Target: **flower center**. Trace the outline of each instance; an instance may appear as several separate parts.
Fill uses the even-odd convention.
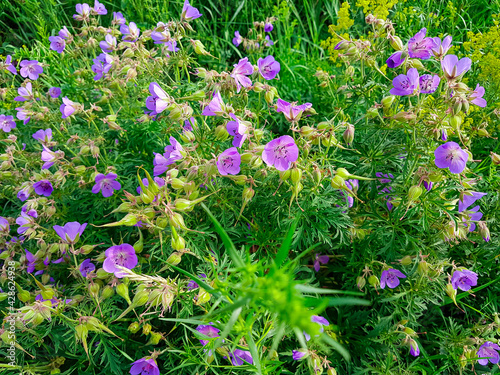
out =
[[[287,157],[288,151],[284,145],[278,145],[280,146],[276,146],[274,150],[275,157],[278,159],[285,158]]]
[[[231,157],[227,157],[227,158],[222,159],[222,163],[224,167],[225,168],[229,168],[233,166],[233,159]]]

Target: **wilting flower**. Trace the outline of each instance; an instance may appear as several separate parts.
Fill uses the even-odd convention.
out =
[[[84,3],[85,4],[76,4],[76,10],[77,14],[74,14],[73,17],[75,20],[80,21],[88,20],[91,11],[91,7],[88,4]]]
[[[427,191],[431,191],[433,186],[433,182],[424,180],[423,183],[423,184]]]
[[[65,97],[64,96],[62,100],[63,102],[60,107],[60,111],[62,114],[62,118],[64,119],[70,116],[76,111],[77,103],[74,102]]]
[[[1,65],[0,66],[4,65],[3,66],[3,69],[5,69],[12,73],[12,74],[17,75],[17,70],[12,63],[12,56],[10,55],[9,54],[6,58],[5,62]]]
[[[226,126],[228,133],[234,137],[232,143],[234,147],[241,147],[248,135],[246,133],[247,127],[243,124],[240,121],[233,113],[230,113],[230,117],[232,117],[234,121],[229,121]]]
[[[169,140],[170,140],[170,144],[164,148],[164,154],[155,153],[155,157],[153,162],[154,166],[154,176],[157,176],[165,172],[168,168],[168,166],[183,158],[184,151],[182,146],[175,138],[171,136]]]
[[[167,50],[171,52],[178,52],[179,50],[179,48],[177,48],[177,42],[174,40],[170,40],[172,41],[168,41],[164,44],[167,46]]]
[[[264,40],[265,46],[269,47],[275,44],[274,43],[272,40],[271,40],[269,35],[266,35]]]
[[[394,269],[390,269],[388,270],[384,270],[381,275],[380,281],[380,285],[381,289],[384,289],[386,285],[390,288],[394,288],[398,286],[400,282],[399,278],[406,278],[406,277],[401,271]]]
[[[113,12],[113,18],[112,23],[115,24],[122,25],[126,23],[126,20],[121,12]]]
[[[478,358],[478,363],[484,366],[488,365],[488,362],[491,362],[492,364],[496,364],[500,361],[500,357],[498,352],[500,349],[499,345],[489,341],[488,341],[481,345],[476,354]]]
[[[198,10],[198,9],[190,5],[189,1],[185,0],[182,11],[181,16],[181,20],[189,22],[190,21],[198,18],[202,16],[202,15]]]
[[[5,218],[0,216],[0,232],[3,232],[4,234],[8,234],[10,230],[10,227],[9,222]]]
[[[102,78],[104,74],[108,73],[112,66],[113,60],[111,56],[106,53],[102,52],[97,58],[93,59],[94,64],[91,67],[92,71],[96,74],[93,79],[96,81]]]
[[[22,77],[26,78],[27,77],[32,80],[34,80],[38,79],[39,75],[43,73],[43,69],[36,60],[23,60],[20,64],[21,70],[20,68],[20,73]]]
[[[95,176],[95,184],[92,189],[92,193],[96,194],[102,192],[103,197],[108,197],[112,196],[115,190],[121,190],[121,185],[117,180],[116,182],[117,174],[113,173],[109,173],[105,175],[101,173]]]
[[[225,107],[224,103],[220,94],[217,90],[213,93],[213,97],[211,101],[204,109],[202,113],[202,115],[207,116],[218,116],[222,115],[225,111],[224,109]]]
[[[456,174],[461,173],[465,169],[466,163],[468,159],[468,153],[460,148],[458,144],[454,142],[447,142],[436,149],[434,153],[435,157],[435,165],[439,168],[449,168],[450,172]]]
[[[386,62],[388,67],[391,68],[396,68],[398,67],[405,61],[406,57],[403,53],[402,51],[398,51],[394,53],[386,60]]]
[[[235,79],[237,87],[237,92],[239,93],[241,86],[250,87],[252,84],[251,80],[247,76],[252,74],[254,70],[252,64],[248,61],[248,57],[239,60],[238,64],[234,64],[234,68],[232,74],[231,72],[231,77]]]
[[[32,137],[36,140],[40,141],[42,144],[46,144],[50,142],[52,138],[52,131],[49,127],[49,129],[43,130],[44,129],[39,130],[32,135]]]
[[[285,135],[280,137],[273,140],[266,144],[265,148],[262,154],[262,159],[268,166],[272,165],[280,171],[286,171],[291,167],[291,163],[295,162],[298,158],[299,151],[297,146],[294,140],[291,136]]]
[[[464,291],[468,291],[472,287],[477,285],[478,276],[475,272],[465,269],[461,270],[458,270],[453,273],[451,281],[452,285],[455,290],[460,289]]]
[[[50,196],[53,191],[53,187],[50,181],[48,180],[42,180],[33,184],[33,187],[35,191],[38,195],[42,195],[47,197]]]
[[[27,263],[27,272],[32,274],[35,269],[35,264],[37,260],[37,259],[31,252],[26,249],[25,250],[25,255]]]
[[[412,68],[408,70],[407,75],[403,74],[399,75],[393,79],[393,87],[389,92],[393,95],[400,96],[413,95],[418,88],[419,84],[419,76],[418,72],[416,68]]]
[[[71,35],[69,31],[66,26],[62,26],[64,27],[58,32],[59,37],[64,38],[62,39],[68,40],[71,36]]]
[[[74,244],[78,242],[86,227],[87,223],[80,224],[79,222],[68,222],[62,227],[58,225],[54,225],[53,228],[56,232],[63,242],[70,244]]]
[[[95,0],[93,10],[94,13],[98,15],[106,15],[107,13],[107,11],[104,5],[97,0]]]
[[[419,356],[420,352],[420,351],[419,347],[417,343],[414,339],[410,339],[409,343],[410,345],[410,354],[415,357]]]
[[[45,162],[43,166],[42,165],[42,169],[49,169],[57,160],[63,156],[63,155],[62,151],[55,151],[57,152],[52,151],[45,146],[43,146],[43,150],[41,154],[41,160]]]
[[[226,150],[220,154],[217,160],[217,166],[218,170],[221,175],[229,175],[227,174],[235,175],[240,172],[241,156],[238,152],[236,147],[233,147]]]
[[[169,96],[156,82],[152,82],[149,86],[149,90],[152,96],[147,97],[146,102],[146,107],[153,112],[150,114],[154,115],[158,114],[164,111],[172,102]]]
[[[425,37],[427,29],[423,28],[409,40],[408,45],[408,51],[410,58],[428,59],[431,57],[432,49],[434,48],[435,44],[434,40],[429,37]]]
[[[264,26],[264,31],[267,32],[271,32],[273,30],[273,26],[272,23],[268,22],[266,22]]]
[[[259,72],[263,78],[267,79],[265,80],[270,80],[274,79],[279,72],[280,70],[280,63],[275,60],[273,56],[270,55],[264,58],[259,58],[258,62],[258,66]]]
[[[312,107],[312,103],[305,103],[301,105],[295,105],[291,103],[285,101],[281,99],[278,99],[277,104],[277,112],[282,112],[287,120],[291,122],[298,122],[300,119],[304,111],[305,111]]]
[[[239,349],[237,349],[233,352],[229,352],[229,356],[233,365],[236,366],[240,366],[244,364],[244,362],[246,362],[250,364],[253,364],[253,359],[250,352]]]
[[[443,71],[446,78],[450,80],[454,79],[460,76],[469,70],[471,66],[471,59],[466,57],[459,60],[456,55],[446,55],[441,62],[441,66]]]
[[[232,43],[237,47],[243,42],[243,39],[239,32],[240,31],[235,31],[234,35],[236,36],[232,39]]]
[[[154,358],[142,358],[132,363],[132,367],[130,370],[130,375],[160,375],[159,368]]]
[[[314,268],[317,273],[320,270],[321,264],[327,264],[329,260],[329,258],[327,255],[315,254],[314,261]]]
[[[58,98],[61,94],[61,89],[58,87],[50,87],[48,91],[49,96],[51,96],[53,98]]]
[[[296,361],[303,359],[308,353],[302,349],[303,350],[292,350],[292,359]]]
[[[24,125],[25,125],[30,121],[32,113],[22,107],[17,107],[19,108],[15,108],[18,112],[16,113],[16,117],[20,120],[22,120]]]
[[[90,259],[85,259],[81,264],[79,268],[79,270],[82,276],[85,277],[90,273],[95,270],[96,267],[95,266],[91,261]]]
[[[27,182],[25,182],[21,187],[17,195],[17,198],[24,202],[25,201],[28,199],[33,189],[31,184]]]
[[[196,331],[200,332],[202,334],[211,338],[214,338],[219,337],[219,333],[220,331],[217,327],[213,327],[213,323],[209,323],[208,325],[199,325],[196,329]],[[209,340],[200,339],[200,343],[204,346],[208,344]]]
[[[34,219],[38,217],[37,212],[34,210],[33,210],[26,211],[22,211],[20,217],[16,218],[16,223],[20,226],[17,230],[17,233],[21,235],[25,233],[28,229],[31,229],[31,226],[35,223]]]
[[[425,93],[429,94],[435,92],[440,82],[440,77],[437,75],[433,75],[427,74],[420,77],[419,80],[420,93]]]
[[[123,23],[120,27],[120,31],[123,35],[122,39],[127,42],[136,42],[140,35],[140,30],[134,22],[130,22],[128,26],[124,24]]]
[[[50,49],[59,53],[62,53],[64,50],[66,46],[66,44],[65,39],[64,39],[59,36],[51,36],[50,38],[49,36],[50,48]]]
[[[434,42],[434,46],[432,49],[433,55],[437,58],[442,58],[448,51],[451,46],[452,38],[451,36],[447,36],[441,41],[442,40],[438,37],[433,37]]]
[[[477,85],[475,89],[470,96],[470,102],[480,107],[486,107],[487,103],[485,99],[483,97],[485,93],[485,91],[484,87],[483,87],[478,84]]]
[[[476,192],[470,192],[467,194],[461,194],[458,205],[458,212],[462,212],[465,210],[478,200],[485,196],[488,193]]]
[[[109,273],[114,273],[115,276],[119,278],[126,276],[126,274],[119,270],[116,266],[121,266],[129,269],[133,269],[138,263],[138,259],[134,249],[130,244],[123,243],[123,244],[110,247],[105,252],[106,259],[104,260],[103,267],[104,270]]]
[[[14,120],[13,116],[9,116],[5,115],[1,114],[3,115],[0,115],[0,129],[1,129],[5,132],[9,132],[13,129],[16,128],[16,124]]]
[[[315,315],[314,315],[311,317],[311,321],[320,325],[320,333],[323,333],[324,331],[324,326],[329,326],[329,323],[327,319],[321,316]],[[308,341],[311,339],[310,335],[305,332],[303,332],[307,342]],[[319,335],[315,336],[318,337],[318,336]]]
[[[117,45],[117,40],[114,36],[110,34],[106,34],[105,39],[99,43],[99,45],[103,52],[108,53],[112,52],[116,47]]]
[[[18,92],[19,96],[15,97],[14,100],[22,102],[23,101],[28,101],[33,99],[34,97],[32,90],[32,86],[31,82],[27,82],[25,87],[22,87],[22,86],[18,88]]]

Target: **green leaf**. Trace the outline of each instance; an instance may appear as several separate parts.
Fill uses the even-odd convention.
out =
[[[292,223],[291,227],[290,227],[286,237],[280,247],[275,259],[276,266],[279,268],[287,257],[288,257],[288,255],[295,231],[299,221],[300,217],[299,215]]]
[[[346,361],[350,361],[350,355],[348,351],[338,342],[326,334],[322,334],[324,335],[321,335],[321,339],[333,347],[333,349],[340,353],[344,358]]]

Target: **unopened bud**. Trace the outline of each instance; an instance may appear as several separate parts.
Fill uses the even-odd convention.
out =
[[[419,186],[413,186],[411,187],[410,187],[408,195],[410,200],[410,201],[414,201],[418,199],[422,193],[423,191],[423,189]]]
[[[249,201],[252,199],[255,193],[255,191],[250,187],[245,187],[242,195],[244,200]]]
[[[346,129],[343,134],[343,138],[345,143],[348,145],[352,144],[354,137],[355,130],[354,125],[350,124],[348,124]]]
[[[358,276],[356,280],[356,282],[358,289],[362,290],[362,288],[366,285],[366,281],[365,277],[361,276]]]
[[[101,299],[104,300],[110,298],[114,295],[114,289],[110,286],[108,285],[102,290],[101,295]]]
[[[229,133],[227,131],[226,126],[222,125],[219,125],[215,130],[215,135],[218,141],[224,141],[229,137]]]
[[[143,334],[145,335],[149,335],[151,331],[152,327],[149,323],[146,323],[143,327]]]
[[[371,286],[376,287],[380,285],[380,282],[377,276],[376,275],[372,275],[368,278],[368,282]]]
[[[400,51],[403,50],[403,43],[401,39],[397,36],[395,36],[389,35],[390,43],[391,47],[393,47],[396,51]]]
[[[172,237],[171,242],[172,248],[179,251],[185,249],[185,240],[180,236],[175,237],[177,238]]]
[[[171,265],[177,266],[181,261],[181,258],[182,254],[178,252],[173,252],[168,258],[166,262]]]
[[[301,179],[302,175],[302,171],[301,170],[297,168],[292,168],[290,176],[291,176],[291,180],[293,184],[297,184]]]
[[[346,185],[345,181],[341,176],[337,175],[335,177],[331,179],[331,186],[335,189],[343,189],[347,186]]]
[[[497,154],[493,152],[492,151],[490,155],[493,163],[493,164],[498,165],[500,165],[500,155]]]
[[[386,109],[390,107],[395,100],[396,99],[395,96],[391,95],[391,96],[384,97],[381,102],[384,108]]]
[[[290,178],[291,174],[291,172],[289,169],[285,171],[281,171],[279,172],[280,180],[284,181]]]
[[[134,334],[138,332],[140,328],[140,324],[137,322],[133,322],[129,325],[128,329],[130,332]]]
[[[411,256],[408,255],[404,257],[400,260],[401,265],[406,266],[410,265],[412,264],[412,260]]]

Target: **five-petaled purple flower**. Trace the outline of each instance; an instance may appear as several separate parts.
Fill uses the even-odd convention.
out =
[[[434,93],[439,85],[440,81],[440,77],[437,75],[434,75],[427,74],[420,76],[419,81],[420,94],[421,93],[428,93],[426,94]]]
[[[106,34],[105,39],[99,43],[99,45],[103,52],[108,53],[112,52],[116,47],[117,45],[117,40],[114,36],[110,34]]]
[[[460,289],[464,291],[468,291],[472,287],[477,285],[478,276],[475,272],[465,269],[457,270],[453,273],[451,281],[452,285],[455,290]]]
[[[9,54],[6,58],[5,62],[2,64],[0,64],[0,67],[7,70],[12,73],[12,74],[17,75],[17,70],[12,63],[12,56],[10,55]]]
[[[27,263],[27,272],[32,274],[35,269],[35,264],[37,260],[37,259],[31,252],[26,249],[25,250],[25,255]]]
[[[34,60],[23,60],[20,64],[21,70],[20,68],[20,73],[22,77],[27,78],[27,77],[32,80],[34,80],[38,79],[39,75],[43,73],[43,68],[40,66],[38,61]]]
[[[390,91],[391,95],[401,96],[412,95],[418,90],[419,84],[419,76],[418,72],[416,68],[412,68],[408,70],[407,74],[401,74],[393,79],[393,87]]]
[[[16,128],[16,124],[14,120],[13,116],[9,116],[5,115],[1,114],[3,115],[0,115],[0,129],[1,129],[5,132],[9,132],[13,129]]]
[[[235,79],[237,87],[237,91],[239,94],[241,86],[249,88],[252,84],[251,80],[247,76],[253,74],[254,69],[252,65],[248,60],[248,56],[244,58],[239,60],[238,64],[234,64],[234,68],[232,74],[231,72],[231,77]]]
[[[267,32],[271,32],[273,30],[273,26],[272,23],[268,22],[266,22],[264,26],[264,31]]]
[[[130,370],[130,375],[160,375],[159,369],[155,359],[145,357],[147,358],[142,358],[136,361],[131,364],[132,366]]]
[[[109,273],[114,273],[115,276],[119,278],[126,276],[126,274],[119,270],[116,266],[121,266],[125,268],[132,269],[137,265],[138,259],[134,249],[130,244],[123,243],[123,244],[110,247],[105,252],[106,259],[104,260],[103,267],[104,270]]]
[[[74,244],[78,242],[86,227],[87,223],[80,224],[79,222],[68,222],[62,227],[58,225],[54,225],[53,228],[56,232],[63,242],[70,244]]]
[[[65,39],[64,39],[59,36],[51,36],[50,38],[49,36],[50,48],[50,49],[59,53],[62,53],[64,50],[66,46],[66,42]]]
[[[17,230],[18,235],[19,234],[23,234],[29,229],[31,229],[31,225],[35,223],[34,219],[38,217],[37,212],[34,210],[28,210],[30,211],[23,210],[20,217],[16,218],[16,223],[20,226]]]
[[[279,72],[280,70],[280,63],[275,60],[273,56],[270,55],[264,58],[259,58],[258,62],[258,66],[259,72],[263,78],[267,80],[271,80],[274,79]]]
[[[15,108],[18,112],[16,113],[16,117],[20,120],[22,120],[24,125],[25,125],[30,121],[32,113],[22,107],[17,107],[19,108]]]
[[[329,260],[329,259],[328,255],[315,254],[314,261],[314,269],[317,273],[320,270],[321,264],[327,264]]]
[[[149,86],[149,92],[152,94],[146,98],[146,107],[151,111],[151,115],[155,115],[162,112],[171,104],[171,100],[167,93],[155,82],[151,82]]]
[[[128,42],[136,42],[140,35],[140,30],[134,22],[130,22],[128,26],[124,24],[123,23],[120,27],[120,31],[123,35],[122,40]]]
[[[229,356],[233,365],[236,366],[240,366],[244,364],[244,362],[246,362],[250,364],[253,364],[253,359],[250,352],[239,349],[237,349],[233,352],[229,352]]]
[[[35,140],[37,140],[43,144],[46,144],[50,142],[52,138],[52,131],[50,128],[45,130],[41,129],[34,133],[32,136]]]
[[[408,51],[410,58],[429,59],[431,56],[432,50],[435,46],[435,43],[433,39],[429,37],[425,37],[427,32],[426,28],[423,28],[409,40],[408,45]]]
[[[301,105],[293,105],[296,103],[290,103],[285,101],[281,99],[278,99],[276,108],[277,112],[282,112],[287,120],[291,122],[298,122],[300,119],[304,111],[305,111],[312,107],[312,103],[305,103]]]
[[[94,6],[92,9],[93,13],[97,14],[98,15],[106,15],[107,13],[107,11],[104,5],[97,0],[95,0],[94,5]]]
[[[185,0],[182,11],[181,16],[181,20],[189,22],[202,16],[198,9],[190,5],[189,1]]]
[[[74,14],[73,17],[75,20],[80,21],[88,20],[91,11],[91,7],[86,3],[82,3],[84,4],[76,4],[76,10],[77,14]]]
[[[219,337],[219,333],[220,331],[217,327],[213,327],[213,323],[209,323],[208,325],[200,325],[196,328],[196,332],[197,331],[204,335],[209,337],[210,338],[214,338]],[[208,344],[210,340],[200,339],[200,343],[204,346]]]
[[[485,91],[484,87],[483,87],[478,84],[477,85],[475,89],[470,96],[470,102],[480,107],[486,107],[487,103],[485,99],[483,97],[485,93]]]
[[[64,27],[58,32],[59,37],[60,37],[66,40],[70,39],[71,35],[69,31],[66,26],[62,26]]]
[[[51,150],[44,145],[43,150],[41,154],[41,160],[45,162],[42,167],[42,169],[49,169],[59,158],[63,157],[63,152],[61,151],[57,151],[55,152]]]
[[[478,200],[487,195],[487,193],[477,192],[471,192],[467,193],[461,194],[461,197],[459,199],[458,208],[458,212],[462,212],[465,210]]]
[[[238,152],[236,147],[231,147],[220,154],[217,160],[217,166],[218,170],[221,175],[229,175],[227,174],[235,175],[240,172],[241,156]]]
[[[93,271],[94,271],[96,267],[95,266],[91,261],[90,259],[85,259],[81,264],[79,268],[79,270],[81,274],[84,278]]]
[[[384,289],[386,285],[390,288],[394,288],[398,286],[400,282],[399,278],[406,278],[406,277],[401,271],[394,269],[390,269],[388,270],[384,270],[381,275],[380,281],[380,285],[381,289]]]
[[[235,31],[234,35],[236,36],[232,39],[232,43],[237,47],[243,42],[243,39],[239,32],[240,31]]]
[[[33,99],[34,97],[32,90],[32,86],[31,82],[27,82],[25,87],[22,87],[22,86],[18,88],[18,92],[19,96],[15,97],[14,100],[22,102],[23,101],[28,101]]]
[[[58,98],[61,94],[61,88],[57,87],[50,87],[48,91],[49,96],[53,98]]]
[[[225,106],[219,91],[214,91],[212,100],[210,102],[204,109],[202,113],[202,115],[207,116],[221,116],[224,112],[225,114]]]
[[[229,113],[230,117],[235,121],[229,121],[226,126],[228,133],[234,137],[232,144],[235,147],[241,147],[248,135],[246,133],[247,127],[243,124],[240,121],[233,113]]]
[[[456,55],[446,55],[441,62],[441,66],[445,76],[448,80],[452,80],[460,76],[466,72],[471,68],[471,59],[466,57],[459,60]]]
[[[272,40],[271,40],[269,35],[266,35],[264,40],[265,46],[269,47],[275,44],[274,43]]]
[[[163,151],[165,151],[163,155],[159,153],[155,153],[155,157],[153,162],[154,168],[154,176],[157,176],[165,172],[168,168],[168,166],[183,158],[184,151],[182,146],[175,138],[171,136],[169,140],[170,140],[170,145],[166,146]]]
[[[8,220],[5,218],[0,216],[0,232],[3,232],[4,234],[8,234],[10,230],[10,226]]]
[[[33,184],[33,187],[35,191],[38,195],[46,196],[46,197],[50,196],[53,191],[53,187],[50,181],[48,180],[42,180]]]
[[[96,81],[100,79],[104,76],[104,74],[108,73],[112,66],[113,61],[112,57],[108,54],[104,52],[97,57],[97,58],[93,59],[94,64],[91,67],[92,71],[96,74],[93,79]]]
[[[122,25],[126,23],[126,20],[121,12],[113,12],[113,18],[112,22],[113,24]]]
[[[468,158],[468,153],[460,148],[458,144],[454,142],[447,142],[436,149],[434,153],[435,157],[435,165],[439,168],[449,168],[450,172],[455,174],[459,174],[465,169]]]
[[[106,175],[99,173],[95,178],[95,184],[92,189],[92,193],[96,194],[102,192],[103,197],[108,197],[112,196],[115,190],[121,190],[121,184],[116,180],[117,174],[111,172]]]
[[[63,97],[62,100],[63,102],[60,107],[60,111],[62,115],[62,119],[64,119],[72,115],[76,110],[77,103],[74,102],[70,100],[66,97]]]
[[[265,148],[262,154],[262,160],[269,166],[273,165],[277,169],[280,171],[286,171],[291,167],[291,163],[295,162],[298,158],[299,151],[297,146],[294,140],[291,136],[285,135],[280,137],[273,140],[266,144]]]
[[[498,344],[488,341],[481,345],[476,354],[478,358],[478,363],[484,366],[488,365],[488,362],[491,362],[493,364],[497,364],[500,360],[500,356],[498,352],[500,348]]]
[[[451,46],[452,38],[451,36],[447,36],[441,41],[442,40],[438,37],[433,37],[434,42],[434,46],[432,49],[432,51],[435,57],[440,59],[441,58],[446,55]]]

